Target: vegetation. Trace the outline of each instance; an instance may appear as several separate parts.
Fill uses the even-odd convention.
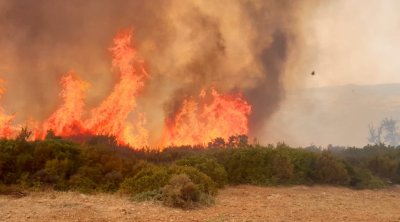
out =
[[[369,132],[368,141],[371,143],[376,144],[380,144],[384,142],[392,146],[399,146],[400,144],[400,132],[398,131],[398,127],[397,125],[398,121],[391,118],[386,118],[381,121],[381,122],[378,128],[374,128],[372,124],[370,125],[369,126]]]
[[[74,190],[85,193],[98,192],[119,192],[130,195],[135,201],[158,200],[169,206],[187,208],[203,204],[212,203],[212,197],[217,194],[217,189],[227,184],[252,184],[266,186],[270,185],[323,184],[346,186],[358,189],[374,189],[400,183],[400,147],[387,146],[383,144],[365,146],[364,148],[347,148],[330,146],[324,149],[314,147],[300,148],[292,148],[284,144],[263,146],[248,144],[246,136],[231,137],[227,143],[220,138],[213,141],[206,147],[169,147],[162,151],[144,150],[135,150],[117,145],[113,138],[102,136],[87,138],[82,142],[78,143],[48,135],[44,141],[28,141],[29,133],[25,128],[15,140],[0,139],[0,187],[4,190],[8,187],[16,187],[24,189],[35,189],[50,188],[61,191]]]
[[[162,195],[163,201],[165,205],[175,207],[185,208],[189,208],[195,206],[195,204],[200,202],[202,195],[208,195],[201,191],[196,184],[192,182],[192,181],[187,175],[183,174],[178,175],[174,175],[170,180],[168,184],[163,188]]]

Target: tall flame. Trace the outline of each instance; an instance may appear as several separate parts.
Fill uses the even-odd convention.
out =
[[[11,124],[15,116],[13,115],[9,115],[5,114],[4,110],[1,106],[0,108],[0,137],[7,138],[13,136],[13,128]],[[0,99],[6,90],[3,88],[3,84],[4,80],[2,79],[0,79]]]
[[[118,74],[119,80],[108,97],[97,107],[93,109],[89,113],[85,113],[85,94],[88,88],[89,84],[83,81],[72,71],[63,76],[60,82],[62,89],[60,95],[63,102],[55,112],[42,124],[32,121],[34,139],[42,139],[48,130],[52,130],[55,135],[66,137],[85,135],[101,135],[114,136],[119,144],[127,145],[138,148],[148,146],[149,133],[146,127],[146,118],[145,113],[136,112],[137,98],[149,79],[143,60],[139,58],[138,54],[132,43],[133,31],[129,29],[119,32],[113,40],[113,46],[109,49],[113,57],[112,65]],[[240,94],[219,93],[216,89],[202,90],[198,96],[185,99],[176,113],[166,118],[163,135],[158,144],[162,146],[171,145],[191,145],[204,144],[219,136],[227,140],[231,135],[248,134],[248,118],[251,112],[251,107]],[[17,127],[10,125],[15,116],[6,115],[0,106],[0,137],[11,138],[17,134]],[[0,99],[4,91],[0,86]]]
[[[60,81],[62,88],[60,95],[63,101],[63,105],[56,110],[47,120],[44,124],[44,133],[48,130],[53,130],[56,135],[69,136],[76,135],[81,133],[85,131],[81,118],[84,111],[84,106],[85,92],[88,88],[88,84],[80,79],[72,70],[66,75]]]
[[[137,95],[144,86],[145,82],[149,76],[144,67],[144,61],[138,58],[137,52],[132,45],[132,29],[120,31],[114,39],[114,46],[110,48],[113,58],[112,64],[119,72],[120,76],[120,80],[115,86],[111,94],[102,102],[100,106],[92,110],[91,118],[85,122],[90,132],[96,135],[114,135],[120,144],[129,144],[135,146],[145,146],[143,140],[133,136],[130,133],[135,126],[127,121],[128,116],[135,108]],[[140,126],[141,133],[146,134]]]
[[[184,100],[181,107],[173,117],[168,119],[164,133],[162,145],[182,145],[205,144],[215,138],[220,137],[227,139],[232,135],[247,134],[248,132],[248,117],[251,112],[251,106],[239,95],[221,94],[216,90],[212,88],[210,96],[212,98],[207,98],[207,93],[203,89],[197,99],[192,97]]]

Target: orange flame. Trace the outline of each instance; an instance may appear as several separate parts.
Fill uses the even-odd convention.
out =
[[[53,130],[56,135],[61,135],[66,137],[79,134],[85,131],[81,119],[84,109],[85,104],[84,102],[85,96],[85,92],[88,88],[88,84],[75,75],[72,71],[66,75],[62,78],[60,82],[63,88],[60,94],[64,102],[62,106],[50,116],[44,124],[44,133],[48,130]]]
[[[85,122],[91,134],[100,135],[114,135],[120,144],[129,144],[133,146],[145,146],[143,140],[132,136],[127,132],[132,132],[134,126],[126,121],[129,115],[135,108],[137,95],[144,86],[145,81],[149,76],[144,67],[144,61],[138,58],[136,50],[132,46],[132,29],[120,31],[114,39],[114,46],[110,48],[110,50],[113,56],[113,67],[118,69],[120,74],[120,81],[116,85],[110,95],[102,102],[100,106],[92,110],[92,118]],[[147,134],[141,127],[138,128],[140,133]]]
[[[211,89],[210,102],[207,102],[207,95],[205,90],[202,90],[196,102],[195,98],[189,98],[183,101],[182,107],[180,109],[173,117],[168,119],[166,127],[164,131],[164,137],[161,146],[170,145],[190,145],[205,144],[215,138],[221,137],[227,140],[230,136],[238,134],[248,134],[248,117],[251,112],[251,106],[239,95],[220,94],[215,89]]]
[[[9,137],[13,136],[13,132],[14,130],[11,124],[11,123],[15,117],[14,115],[10,115],[12,116],[5,114],[5,113],[2,107],[0,107],[0,137],[5,138],[11,138]],[[2,85],[4,81],[3,79],[0,79],[0,98],[1,98],[5,91],[5,90]]]
[[[70,72],[61,79],[62,90],[60,94],[63,104],[42,124],[33,121],[28,122],[33,129],[33,139],[44,139],[46,131],[52,130],[56,136],[69,137],[78,135],[101,135],[114,136],[119,144],[128,145],[132,147],[140,148],[148,146],[149,133],[145,126],[146,122],[145,113],[139,113],[135,111],[137,98],[150,77],[145,68],[144,61],[138,57],[138,54],[132,43],[133,31],[129,29],[119,32],[113,40],[113,46],[109,49],[113,57],[112,64],[119,76],[119,80],[108,97],[96,108],[92,109],[85,120],[85,93],[89,85],[76,76],[74,72]],[[227,140],[231,135],[248,134],[248,118],[251,112],[251,107],[240,94],[222,94],[214,89],[209,90],[202,90],[197,97],[191,97],[184,100],[179,110],[172,116],[166,119],[163,136],[160,141],[159,146],[174,145],[193,145],[204,144],[217,137],[221,137]],[[0,137],[11,138],[17,134],[17,127],[10,125],[15,116],[6,115],[0,106]],[[0,99],[4,91],[0,86]]]

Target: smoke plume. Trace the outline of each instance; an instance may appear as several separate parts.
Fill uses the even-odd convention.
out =
[[[284,98],[285,86],[295,78],[288,68],[294,61],[304,36],[299,27],[314,5],[313,1],[266,0],[220,1],[161,1],[157,0],[141,1],[116,0],[58,1],[24,1],[0,0],[0,77],[6,80],[2,103],[6,113],[16,114],[15,122],[23,122],[30,119],[44,120],[53,112],[60,103],[58,96],[60,89],[57,84],[62,75],[72,69],[86,82],[90,83],[87,98],[88,107],[98,106],[111,91],[117,80],[111,68],[111,61],[107,48],[111,46],[113,35],[122,28],[132,27],[134,31],[134,40],[140,55],[145,61],[151,76],[140,97],[137,102],[137,110],[147,115],[147,128],[154,134],[154,138],[161,136],[165,118],[176,113],[183,101],[189,97],[198,96],[201,91],[215,88],[224,93],[242,93],[252,107],[252,113],[250,117],[250,136],[262,137],[259,130],[268,120],[269,116],[278,109],[280,101]]]

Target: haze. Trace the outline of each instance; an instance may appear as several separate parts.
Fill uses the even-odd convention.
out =
[[[139,111],[148,114],[148,127],[153,134],[160,134],[164,119],[173,113],[184,97],[198,95],[200,88],[214,86],[227,93],[241,91],[254,109],[249,121],[249,137],[255,137],[262,143],[274,143],[280,141],[299,146],[332,144],[361,146],[367,144],[368,124],[378,124],[385,116],[400,119],[400,84],[400,41],[400,2],[395,0],[352,0],[318,1],[314,0],[288,1],[253,0],[208,2],[198,1],[104,1],[23,1],[0,0],[0,77],[5,79],[6,92],[0,101],[6,113],[16,115],[17,124],[30,119],[43,120],[59,105],[58,96],[60,89],[57,83],[62,75],[72,69],[92,85],[88,94],[88,107],[95,106],[109,93],[116,81],[110,70],[110,60],[107,50],[116,31],[127,26],[135,29],[135,41],[151,72],[152,78],[138,101]]]
[[[302,52],[299,63],[290,70],[290,74],[301,73],[307,84],[302,85],[288,85],[289,92],[279,111],[271,118],[272,120],[263,133],[274,136],[269,137],[269,142],[284,141],[293,145],[305,146],[313,144],[325,146],[329,144],[351,146],[362,146],[367,144],[368,124],[378,125],[383,118],[390,117],[400,120],[400,84],[395,84],[400,82],[400,13],[400,2],[395,0],[371,0],[365,1],[347,0],[325,1],[316,8],[309,21],[304,23],[306,49]],[[315,76],[310,76],[311,70],[315,70]]]

